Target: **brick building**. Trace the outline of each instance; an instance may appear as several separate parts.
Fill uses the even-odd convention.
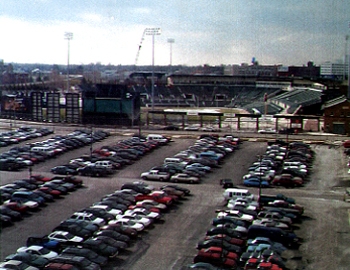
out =
[[[324,112],[324,126],[325,132],[328,132],[338,134],[350,134],[350,102],[344,95],[325,102],[322,107]]]

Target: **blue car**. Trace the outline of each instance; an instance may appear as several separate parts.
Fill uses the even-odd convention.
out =
[[[245,179],[243,182],[244,185],[248,187],[260,187],[265,188],[270,187],[269,183],[265,180],[263,180],[257,177],[250,177],[252,178]]]

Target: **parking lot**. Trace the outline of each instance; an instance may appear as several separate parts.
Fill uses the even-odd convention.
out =
[[[206,230],[211,227],[210,222],[215,215],[215,210],[223,206],[222,188],[217,184],[220,178],[232,178],[235,184],[240,185],[242,181],[242,176],[247,173],[248,167],[257,159],[257,155],[263,154],[267,146],[266,142],[244,141],[239,150],[227,158],[222,166],[204,178],[200,185],[180,184],[191,189],[192,195],[179,204],[171,208],[164,216],[164,222],[157,224],[140,235],[140,239],[136,241],[126,252],[119,255],[106,269],[180,269],[191,262],[197,251],[195,247],[198,241],[204,237]],[[343,201],[344,189],[348,185],[346,165],[347,160],[340,147],[330,147],[326,145],[312,144],[312,148],[317,153],[309,183],[304,187],[296,189],[274,188],[263,190],[263,192],[273,194],[280,193],[295,198],[297,202],[305,207],[305,214],[299,229],[294,232],[304,240],[299,250],[291,253],[288,261],[290,269],[348,269],[349,261],[349,205]],[[169,145],[160,148],[131,165],[106,178],[98,178],[82,177],[85,187],[43,208],[38,212],[11,227],[6,228],[0,233],[1,241],[0,255],[2,259],[24,244],[28,236],[48,234],[59,222],[70,216],[73,212],[83,208],[99,200],[102,196],[120,188],[123,183],[138,180],[141,173],[148,170],[152,167],[161,164],[165,157],[169,157],[193,144],[194,138],[180,138],[174,137],[174,141]],[[87,146],[34,166],[33,173],[37,174],[50,175],[50,168],[83,154],[89,154],[89,147]],[[1,184],[9,183],[16,179],[27,178],[29,174],[26,170],[16,172],[1,172]],[[96,147],[112,143],[123,138],[122,136],[111,136],[106,140],[93,145]],[[149,182],[157,188],[162,183],[156,182]],[[257,194],[258,190],[254,188],[250,188],[253,193]]]

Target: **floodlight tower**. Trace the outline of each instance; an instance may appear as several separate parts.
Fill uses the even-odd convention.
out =
[[[152,110],[154,110],[154,46],[155,36],[161,34],[161,29],[159,28],[146,28],[145,30],[145,34],[147,35],[151,35],[152,37],[152,76],[151,80],[152,86]]]
[[[67,52],[67,91],[68,93],[70,88],[69,73],[70,57],[70,40],[74,39],[73,38],[73,33],[71,32],[65,32],[64,37],[67,41],[68,45]]]
[[[167,41],[170,45],[170,66],[172,66],[172,45],[175,41],[176,40],[172,38],[168,38]]]

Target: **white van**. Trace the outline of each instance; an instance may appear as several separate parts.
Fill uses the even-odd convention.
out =
[[[55,155],[55,151],[50,147],[37,146],[30,148],[30,151],[36,153],[34,152],[39,152],[39,153],[41,152],[46,154],[50,156],[54,156]]]
[[[101,160],[103,161],[97,161],[94,163],[96,167],[97,166],[102,167],[110,169],[113,169],[113,165],[111,161],[105,160]]]
[[[226,201],[227,200],[239,198],[245,198],[251,200],[255,199],[254,198],[254,195],[250,193],[250,191],[246,189],[229,188],[224,191],[223,195]]]
[[[159,134],[151,134],[147,135],[146,139],[149,141],[154,141],[158,142],[162,144],[165,144],[169,142],[169,140],[165,137]]]

